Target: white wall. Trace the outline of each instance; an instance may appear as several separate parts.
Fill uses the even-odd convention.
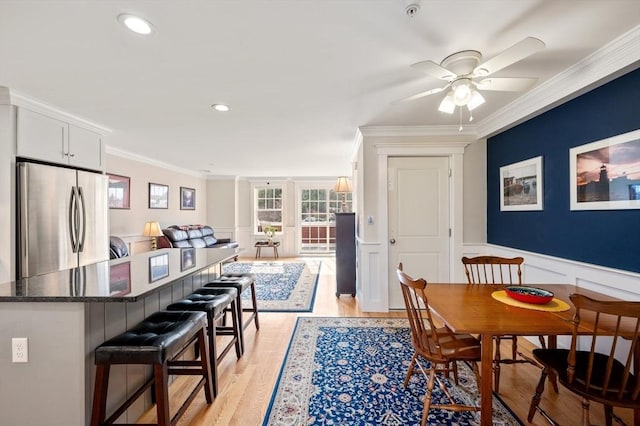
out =
[[[200,224],[207,224],[208,198],[208,186],[205,178],[163,167],[108,153],[106,172],[130,177],[130,209],[109,209],[110,234],[120,236],[138,250],[143,249],[144,245],[140,246],[136,242],[149,240],[141,236],[146,221],[158,221],[163,228],[173,225]],[[148,187],[149,183],[169,185],[168,209],[149,209],[148,204]],[[180,187],[194,188],[196,192],[196,210],[180,210]]]
[[[14,124],[15,120],[13,109],[9,104],[9,92],[4,88],[0,88],[0,228],[4,236],[0,242],[0,282],[6,282],[12,280],[15,276],[15,189],[15,149]]]
[[[487,189],[486,154],[486,139],[481,139],[470,144],[465,148],[464,157],[464,173],[463,192],[464,204],[463,221],[464,225],[463,236],[464,243],[485,243],[487,239],[486,225],[487,209],[486,201]]]
[[[213,178],[206,181],[207,193],[206,192],[207,213],[207,219],[206,224],[212,227],[217,238],[230,238],[237,241],[237,211],[236,180],[231,178]]]

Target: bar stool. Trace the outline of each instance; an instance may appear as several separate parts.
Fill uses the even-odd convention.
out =
[[[214,396],[218,396],[218,364],[235,344],[237,358],[240,358],[242,354],[239,336],[239,324],[236,307],[237,290],[234,288],[201,288],[179,301],[168,305],[166,309],[169,311],[198,311],[205,312],[207,316],[207,323],[210,367],[212,376]],[[222,318],[225,311],[229,306],[232,313],[232,327],[216,326],[216,321]],[[218,356],[217,354],[216,341],[216,337],[221,335],[232,336],[231,340],[227,344]]]
[[[175,423],[182,415],[199,390],[204,387],[207,404],[212,402],[212,387],[205,333],[206,321],[206,314],[202,312],[178,312],[160,311],[151,315],[133,328],[110,339],[100,345],[95,351],[96,376],[91,423],[92,426],[112,424],[154,383],[158,425],[169,426]],[[144,364],[153,366],[153,376],[144,384],[105,421],[110,366],[114,364]],[[168,375],[198,375],[202,377],[172,419],[169,414],[168,387]],[[177,359],[196,341],[202,349],[203,356],[198,360],[190,361]]]
[[[238,313],[238,319],[240,326],[240,338],[242,351],[244,354],[245,348],[244,331],[253,320],[257,331],[259,328],[259,324],[257,303],[255,285],[255,275],[250,273],[225,273],[216,279],[206,284],[203,288],[235,288],[238,293],[236,300],[236,309]],[[251,291],[252,307],[242,308],[242,293],[245,291]],[[247,318],[243,318],[243,312],[248,312],[252,313]]]

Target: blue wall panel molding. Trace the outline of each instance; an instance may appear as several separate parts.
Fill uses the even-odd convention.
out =
[[[640,128],[640,68],[609,83],[584,94],[543,114],[489,139],[487,145],[487,230],[489,243],[634,272],[640,272],[640,210],[570,211],[569,186],[569,149],[578,146],[635,130]],[[543,172],[544,190],[543,211],[500,211],[500,198],[499,167],[543,155]]]

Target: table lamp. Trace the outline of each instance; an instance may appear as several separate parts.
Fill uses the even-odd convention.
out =
[[[352,191],[351,185],[347,177],[339,177],[334,187],[334,192],[342,195],[342,203],[341,212],[346,212],[346,194]]]
[[[156,237],[164,235],[158,221],[148,221],[145,225],[143,233],[143,236],[151,237],[151,250],[156,250],[157,246]]]

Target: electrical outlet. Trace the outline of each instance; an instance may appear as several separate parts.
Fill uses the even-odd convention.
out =
[[[28,340],[25,336],[24,338],[12,338],[12,363],[28,363]]]

